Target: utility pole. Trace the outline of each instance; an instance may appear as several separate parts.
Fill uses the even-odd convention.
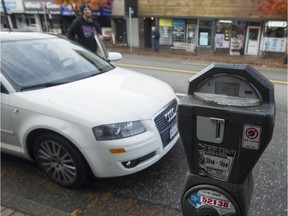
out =
[[[130,44],[130,51],[132,51],[132,21],[131,17],[134,12],[132,7],[129,7],[129,30]]]
[[[48,32],[48,25],[47,21],[46,12],[47,6],[45,1],[43,1],[42,4],[42,8],[44,13],[45,27],[46,28],[45,31]]]
[[[10,25],[10,21],[9,23],[8,16],[6,6],[4,0],[2,0],[2,6],[4,11],[6,22],[8,26],[8,27],[10,30],[11,31],[12,31],[12,27]]]

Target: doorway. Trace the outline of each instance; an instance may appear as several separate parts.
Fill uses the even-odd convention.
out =
[[[153,24],[154,26],[155,21],[150,18],[145,18],[144,23],[144,48],[152,48],[152,29],[151,31]]]
[[[252,55],[257,56],[258,54],[259,45],[260,33],[260,27],[256,26],[249,26],[247,30],[247,34],[246,39],[247,37],[245,48],[245,55]]]
[[[116,38],[116,44],[126,44],[127,42],[126,24],[126,23],[124,19],[115,19]]]

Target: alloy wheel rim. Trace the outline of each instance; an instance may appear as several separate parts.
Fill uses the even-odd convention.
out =
[[[46,141],[41,143],[39,148],[38,151],[38,156],[40,160],[40,164],[49,175],[56,181],[62,183],[68,184],[74,182],[76,178],[77,172],[76,165],[73,159],[69,153],[60,145],[57,142],[53,141]]]

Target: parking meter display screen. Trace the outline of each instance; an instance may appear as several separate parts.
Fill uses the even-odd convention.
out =
[[[222,73],[224,74],[218,74],[207,78],[200,82],[192,94],[197,98],[208,103],[213,103],[221,105],[232,106],[246,107],[251,106],[256,106],[260,105],[262,100],[259,92],[255,89],[254,85],[247,80],[242,77],[236,75],[228,74]]]
[[[239,96],[240,84],[238,83],[224,82],[220,81],[216,81],[215,84],[215,94],[225,95],[230,96]]]

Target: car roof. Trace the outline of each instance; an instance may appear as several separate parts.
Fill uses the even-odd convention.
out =
[[[49,34],[38,32],[12,32],[14,31],[8,32],[2,32],[1,30],[0,34],[0,38],[1,42],[18,41],[28,40],[41,39],[46,39],[57,38],[57,36]]]

